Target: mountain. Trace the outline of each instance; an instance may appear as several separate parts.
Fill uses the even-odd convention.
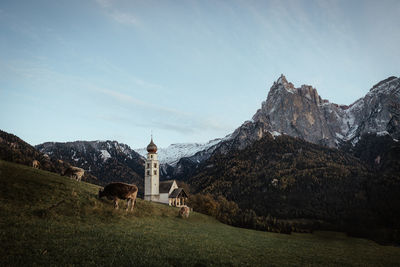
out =
[[[201,162],[207,159],[214,153],[227,153],[232,150],[245,148],[266,135],[278,136],[282,134],[303,139],[309,142],[335,148],[340,148],[348,143],[352,146],[356,145],[365,134],[374,133],[381,135],[387,135],[396,141],[400,138],[400,79],[396,77],[390,77],[373,86],[366,95],[349,106],[332,103],[320,97],[316,89],[309,85],[303,85],[297,89],[292,83],[288,82],[285,76],[281,75],[274,83],[270,89],[267,98],[256,112],[251,120],[245,122],[232,133],[208,150],[199,151],[195,155],[181,158],[176,165],[175,169],[170,169],[169,173],[185,179],[193,174],[193,169],[198,167]]]
[[[250,121],[246,121],[230,135],[219,143],[215,144],[212,151],[199,151],[194,156],[183,158],[178,162],[173,173],[182,173],[178,177],[190,184],[193,192],[225,197],[230,201],[234,201],[244,213],[249,210],[257,216],[272,216],[279,219],[307,219],[338,229],[374,238],[386,235],[398,242],[400,230],[400,198],[400,168],[399,122],[400,106],[400,78],[390,77],[373,86],[366,95],[349,106],[335,104],[321,98],[314,87],[306,85],[296,88],[282,75],[272,86],[265,101]],[[251,223],[242,226],[256,225]]]
[[[386,233],[386,237],[397,243],[400,239],[400,184],[399,167],[400,146],[394,147],[381,163],[387,166],[381,170],[376,172],[371,170],[363,161],[347,153],[337,149],[310,143],[299,138],[291,137],[287,135],[275,136],[267,134],[259,140],[243,149],[236,148],[225,153],[216,152],[207,160],[201,164],[187,182],[191,185],[191,190],[195,193],[210,194],[216,197],[223,196],[237,204],[242,211],[250,210],[262,218],[273,216],[274,218],[288,220],[309,220],[313,222],[310,227],[341,230],[373,238],[382,238]],[[387,169],[391,164],[392,172]]]
[[[349,212],[349,209],[344,208],[356,193],[363,195],[361,186],[368,177],[368,168],[358,159],[338,150],[310,143],[303,140],[285,135],[274,137],[268,133],[264,137],[245,148],[232,150],[227,153],[217,153],[203,163],[194,176],[189,181],[194,192],[210,193],[215,196],[222,195],[238,204],[241,209],[252,209],[259,215],[270,215],[282,218],[310,218],[329,221],[340,218],[346,218],[350,213],[345,215],[339,212]]]
[[[316,89],[308,85],[303,85],[298,89],[282,75],[273,85],[269,91],[267,99],[253,117],[251,121],[241,127],[248,128],[252,126],[254,130],[249,134],[260,138],[266,131],[283,133],[294,137],[298,137],[310,142],[336,148],[344,141],[350,141],[354,144],[358,142],[361,136],[366,133],[373,133],[388,134],[397,140],[400,136],[400,79],[396,77],[390,77],[380,82],[371,88],[367,95],[348,106],[332,103],[320,97]],[[237,133],[242,139],[244,134]]]
[[[223,139],[215,139],[205,143],[184,143],[172,144],[165,148],[158,148],[157,155],[158,153],[158,159],[161,164],[167,164],[171,166],[175,166],[181,158],[185,157],[189,157],[194,155],[200,151],[207,150],[212,147]],[[133,149],[142,156],[146,157],[147,153],[148,153],[146,148]]]
[[[119,181],[122,182],[133,183],[137,185],[139,189],[139,194],[143,194],[144,180],[144,159],[127,145],[113,141],[77,141],[64,143],[48,142],[35,146],[38,150],[51,156],[73,164],[78,167],[82,168],[89,173],[97,177],[97,180],[91,182],[101,185],[105,185],[111,182]]]
[[[32,166],[34,161],[38,161],[38,168],[49,171],[57,173],[63,175],[64,173],[71,165],[66,162],[62,162],[56,158],[49,157],[49,155],[40,152],[32,146],[24,141],[18,137],[14,135],[0,130],[0,160],[3,160],[29,166]],[[88,176],[84,177],[88,179]]]
[[[223,141],[229,139],[229,135],[224,138],[220,138],[212,140],[206,143],[188,143],[172,144],[166,148],[159,148],[157,152],[160,163],[160,171],[161,179],[172,179],[185,180],[185,176],[186,178],[192,170],[196,168],[198,164],[206,159],[208,159],[217,147],[218,144]],[[140,148],[134,150],[144,157],[148,154],[146,148]]]

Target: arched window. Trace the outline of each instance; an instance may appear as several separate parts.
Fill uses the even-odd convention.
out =
[[[154,168],[157,168],[157,163],[154,163]]]
[[[157,170],[154,170],[154,175],[157,175]]]

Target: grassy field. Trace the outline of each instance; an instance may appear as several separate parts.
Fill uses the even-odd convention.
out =
[[[222,224],[210,217],[193,212],[188,219],[177,218],[178,209],[139,200],[133,213],[126,213],[124,209],[114,210],[111,201],[97,199],[98,186],[76,181],[47,172],[20,165],[0,161],[0,266],[61,265],[86,265],[159,266],[209,265],[250,266],[314,265],[391,266],[400,266],[400,248],[380,245],[368,240],[346,237],[343,233],[327,232],[319,232],[312,234],[298,234],[286,235],[236,228]]]

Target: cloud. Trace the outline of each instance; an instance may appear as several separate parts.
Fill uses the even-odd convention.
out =
[[[117,22],[124,24],[139,26],[139,23],[137,18],[130,14],[119,12],[121,11],[114,11],[110,13],[109,12],[109,16]]]
[[[18,75],[15,77],[29,81],[30,86],[47,85],[40,90],[50,95],[54,92],[47,88],[57,88],[61,85],[67,84],[69,88],[74,88],[75,92],[82,90],[88,90],[94,93],[105,95],[111,100],[117,101],[118,105],[128,107],[130,112],[141,112],[137,108],[141,109],[144,115],[139,118],[134,119],[125,115],[127,113],[117,114],[102,115],[98,117],[105,121],[123,124],[127,123],[149,128],[160,129],[177,132],[184,134],[192,134],[200,132],[209,131],[226,134],[226,132],[232,129],[231,125],[226,125],[222,119],[210,118],[206,118],[200,115],[195,115],[187,111],[183,111],[176,108],[142,100],[125,93],[115,90],[109,89],[99,86],[92,82],[80,77],[57,72],[37,63],[23,62],[7,62],[3,64],[0,61],[0,70],[9,75]],[[138,80],[147,86],[157,86],[144,81]],[[131,109],[133,105],[135,108]]]
[[[144,80],[132,74],[121,68],[116,66],[108,61],[105,61],[104,59],[99,62],[99,63],[104,69],[106,71],[111,75],[115,75],[116,72],[125,78],[140,86],[143,87],[151,89],[165,89],[164,86],[159,84],[147,81]]]
[[[190,116],[190,114],[179,110],[167,107],[160,106],[139,100],[129,95],[125,94],[115,91],[107,89],[101,88],[96,88],[95,90],[102,93],[112,97],[113,98],[119,102],[132,104],[139,107],[150,110],[160,112],[161,114],[166,113],[170,115],[181,117],[186,117]]]
[[[147,118],[146,122],[132,121],[132,118],[124,117],[120,115],[103,115],[99,117],[104,120],[113,122],[134,123],[138,126],[146,128],[160,129],[177,132],[183,134],[191,134],[203,131],[210,131],[227,134],[226,132],[233,129],[233,127],[215,119],[216,118],[205,118],[193,115],[193,114],[172,108],[171,107],[161,106],[154,104],[145,102],[123,93],[107,89],[99,89],[98,87],[97,91],[111,97],[121,103],[132,105],[145,109],[146,113],[155,112],[157,116]]]
[[[136,16],[132,14],[120,11],[115,5],[114,5],[112,0],[95,0],[98,5],[105,11],[105,13],[108,17],[121,24],[137,26],[140,26],[140,22]]]
[[[96,3],[97,1],[97,5],[98,3],[101,7],[106,8],[111,6],[111,4],[112,0],[95,0]]]

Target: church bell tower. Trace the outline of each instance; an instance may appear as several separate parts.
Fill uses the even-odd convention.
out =
[[[145,186],[144,184],[145,190],[144,199],[150,201],[154,201],[158,202],[160,198],[159,191],[159,162],[157,158],[157,147],[154,143],[151,137],[151,141],[147,148],[148,152],[147,157],[145,164]]]

